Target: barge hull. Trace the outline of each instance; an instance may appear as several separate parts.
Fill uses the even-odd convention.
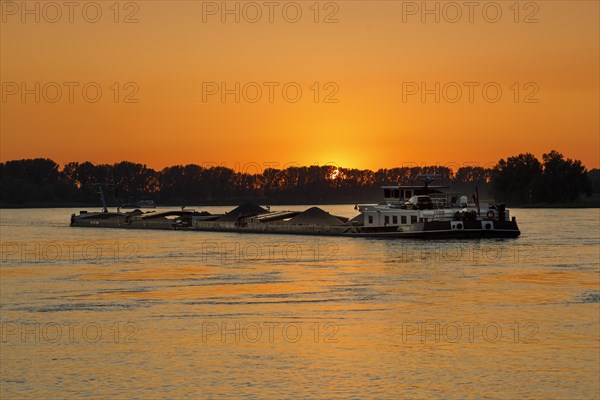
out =
[[[470,227],[468,223],[463,230],[451,229],[449,222],[433,227],[426,224],[416,224],[422,229],[401,231],[389,227],[382,229],[362,229],[362,227],[342,226],[270,226],[263,224],[250,224],[244,227],[229,226],[234,224],[204,223],[186,227],[176,226],[166,222],[159,223],[132,222],[100,220],[88,220],[84,221],[76,221],[70,226],[78,227],[101,228],[133,229],[168,230],[179,230],[205,232],[215,232],[249,234],[295,235],[316,236],[356,237],[367,238],[392,239],[468,239],[491,238],[515,238],[519,236],[520,232],[516,223],[511,221],[506,221],[503,225],[489,229]]]

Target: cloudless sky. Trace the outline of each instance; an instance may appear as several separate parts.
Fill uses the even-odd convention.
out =
[[[62,5],[60,11],[41,2],[2,2],[0,69],[3,93],[0,105],[1,161],[46,156],[60,163],[75,161],[111,163],[127,159],[156,168],[177,164],[265,165],[324,164],[373,169],[411,164],[484,165],[521,152],[543,153],[555,149],[572,158],[581,159],[589,169],[600,167],[599,82],[599,1],[476,2],[471,10],[462,2],[355,1],[319,2],[217,2],[183,1],[81,2],[72,11]],[[239,11],[239,23],[235,14],[222,14],[223,8]],[[96,88],[102,89],[102,97],[93,103]],[[221,97],[223,87],[234,92]],[[298,87],[303,93],[294,103]],[[422,98],[422,88],[431,91]]]

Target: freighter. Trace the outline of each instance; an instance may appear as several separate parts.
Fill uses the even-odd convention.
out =
[[[71,215],[71,227],[96,227],[138,229],[155,229],[275,234],[287,234],[385,238],[415,238],[432,239],[455,238],[515,238],[521,234],[515,217],[511,217],[504,204],[480,205],[478,195],[474,195],[471,203],[467,197],[456,192],[448,186],[430,186],[431,181],[426,176],[424,185],[397,185],[383,186],[384,201],[375,205],[355,205],[360,214],[351,219],[331,214],[315,206],[304,211],[271,211],[252,203],[246,203],[224,214],[214,214],[185,209],[162,212],[134,210],[130,212],[109,212],[100,187],[100,192],[104,206],[101,212],[81,211],[79,215]]]

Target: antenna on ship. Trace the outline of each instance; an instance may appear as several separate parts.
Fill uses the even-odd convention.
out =
[[[475,189],[475,194],[473,194],[473,198],[477,208],[477,215],[480,215],[480,207],[479,196],[478,187],[476,184]]]
[[[431,183],[442,176],[439,174],[420,174],[416,176],[419,180],[424,182],[424,189],[427,189],[430,182]]]

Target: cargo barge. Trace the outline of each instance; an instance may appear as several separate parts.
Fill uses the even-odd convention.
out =
[[[364,237],[397,239],[408,238],[436,239],[455,238],[459,239],[478,238],[515,238],[521,235],[515,217],[511,217],[504,204],[479,205],[478,195],[473,197],[474,202],[470,203],[466,196],[461,196],[447,186],[430,186],[427,177],[424,185],[394,185],[382,187],[385,201],[375,205],[355,205],[360,214],[351,219],[331,214],[315,206],[304,211],[271,211],[252,203],[246,203],[224,214],[214,214],[185,209],[162,212],[134,210],[130,212],[109,212],[102,196],[104,206],[101,212],[82,211],[71,216],[71,226],[78,227],[179,230],[265,234],[287,234],[329,236]]]

